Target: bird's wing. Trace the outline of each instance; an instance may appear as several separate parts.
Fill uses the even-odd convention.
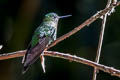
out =
[[[24,60],[24,69],[23,73],[26,72],[27,68],[28,70],[29,65],[33,64],[40,56],[40,55],[44,50],[46,47],[46,46],[49,42],[49,38],[44,36],[45,37],[40,38],[39,42],[33,47],[28,47],[28,49],[25,55]]]

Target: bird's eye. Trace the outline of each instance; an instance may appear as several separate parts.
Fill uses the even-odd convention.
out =
[[[54,19],[57,17],[53,16]]]

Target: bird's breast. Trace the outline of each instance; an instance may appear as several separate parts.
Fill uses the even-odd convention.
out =
[[[46,26],[57,28],[57,24],[59,23],[52,21],[47,22],[46,23],[45,22]]]

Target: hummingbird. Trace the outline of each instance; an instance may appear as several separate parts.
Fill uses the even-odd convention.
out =
[[[44,61],[45,63],[44,54],[43,56],[46,47],[51,44],[55,39],[56,41],[57,32],[57,28],[58,20],[61,18],[69,17],[72,15],[60,16],[59,16],[55,13],[51,12],[51,13],[46,14],[44,18],[42,23],[40,25],[35,31],[32,37],[32,39],[27,49],[26,53],[23,58],[22,61],[23,66],[23,70],[22,72],[23,74],[27,71],[31,64],[32,65],[35,61],[36,63],[37,58],[38,60],[40,56],[41,61],[42,69],[43,67],[43,72],[45,72],[45,65]]]

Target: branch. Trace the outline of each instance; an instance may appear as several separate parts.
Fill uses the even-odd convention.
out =
[[[0,54],[0,60],[10,59],[13,58],[20,57],[24,56],[24,55],[26,52],[26,50],[20,50],[22,51],[18,51],[9,53]]]
[[[100,70],[108,73],[114,76],[120,77],[120,70],[115,69],[112,67],[105,66],[101,64],[96,63],[92,61],[79,57],[75,56],[76,55],[71,55],[67,53],[63,53],[52,51],[46,51],[44,55],[47,56],[56,57],[65,59],[70,61],[74,61],[80,63],[85,64],[92,67],[95,67]]]
[[[107,17],[108,13],[107,12],[104,16],[103,14],[103,21],[102,22],[100,35],[99,40],[98,46],[97,53],[95,61],[97,63],[99,63],[101,52],[102,45],[103,43],[103,39],[105,27]],[[93,80],[96,80],[97,75],[98,71],[96,67],[95,66],[93,76]],[[112,0],[108,0],[106,8],[110,7]],[[111,12],[110,10],[109,12]]]
[[[120,1],[118,1],[116,4],[112,4],[110,7],[106,8],[103,10],[95,14],[95,15],[92,16],[92,17],[85,21],[83,24],[80,25],[81,25],[73,29],[72,31],[68,32],[68,33],[60,37],[56,40],[51,45],[47,47],[46,50],[56,45],[57,43],[61,42],[63,40],[71,36],[71,35],[75,34],[77,32],[82,29],[84,27],[91,24],[92,22],[94,22],[95,20],[106,14],[108,11],[112,10],[112,7],[116,7],[120,5]],[[11,56],[13,56],[14,57],[14,55],[19,57],[19,56],[23,56],[23,51],[21,52],[21,51],[17,52],[17,54],[14,54],[14,55],[10,55],[8,57],[4,57],[4,55],[6,55],[6,54],[2,54],[2,55],[0,55],[0,60],[7,59],[7,58],[11,58]],[[21,53],[20,55],[19,53]],[[11,53],[12,54],[12,53]],[[2,57],[3,56],[3,57]]]
[[[120,71],[111,67],[106,66],[99,64],[96,63],[91,61],[87,60],[86,59],[75,56],[69,55],[70,54],[65,54],[57,52],[49,51],[45,51],[45,54],[43,55],[48,56],[63,58],[68,60],[73,61],[80,63],[82,63],[93,67],[97,67],[96,68],[108,73],[110,73],[112,75],[120,77]],[[73,29],[73,30],[62,36],[55,41],[49,46],[45,49],[48,49],[54,46],[61,41],[69,37],[74,34],[80,30],[84,27],[91,24],[93,22],[97,19],[104,15],[109,11],[113,9],[112,8],[120,5],[120,2],[118,2],[116,3],[111,5],[110,7],[106,8],[105,9],[100,11],[90,18],[84,22],[84,23],[77,27]],[[0,60],[8,59],[12,58],[19,57],[23,56],[26,52],[26,50],[22,50],[24,51],[19,51],[11,53],[8,53],[0,55]]]
[[[105,9],[98,12],[94,15],[88,19],[83,23],[79,26],[75,28],[71,31],[64,35],[60,37],[56,40],[49,46],[45,49],[48,49],[54,46],[58,43],[69,37],[77,32],[86,26],[88,26],[89,25],[97,19],[106,14],[107,12],[112,10],[112,8],[114,8],[120,5],[120,1],[119,1],[115,3],[110,5],[107,9],[106,7]]]
[[[111,67],[105,66],[101,64],[96,63],[92,61],[79,57],[75,56],[76,55],[71,55],[67,53],[66,55],[66,53],[62,53],[53,51],[45,51],[44,54],[44,56],[48,56],[62,58],[70,61],[74,61],[80,63],[85,64],[92,67],[95,67],[100,70],[108,73],[114,76],[120,77],[120,70],[115,69]],[[19,57],[23,56],[26,52],[26,50],[22,50],[20,51],[9,53],[5,53],[7,54],[0,55],[0,60],[8,59],[13,58]]]

